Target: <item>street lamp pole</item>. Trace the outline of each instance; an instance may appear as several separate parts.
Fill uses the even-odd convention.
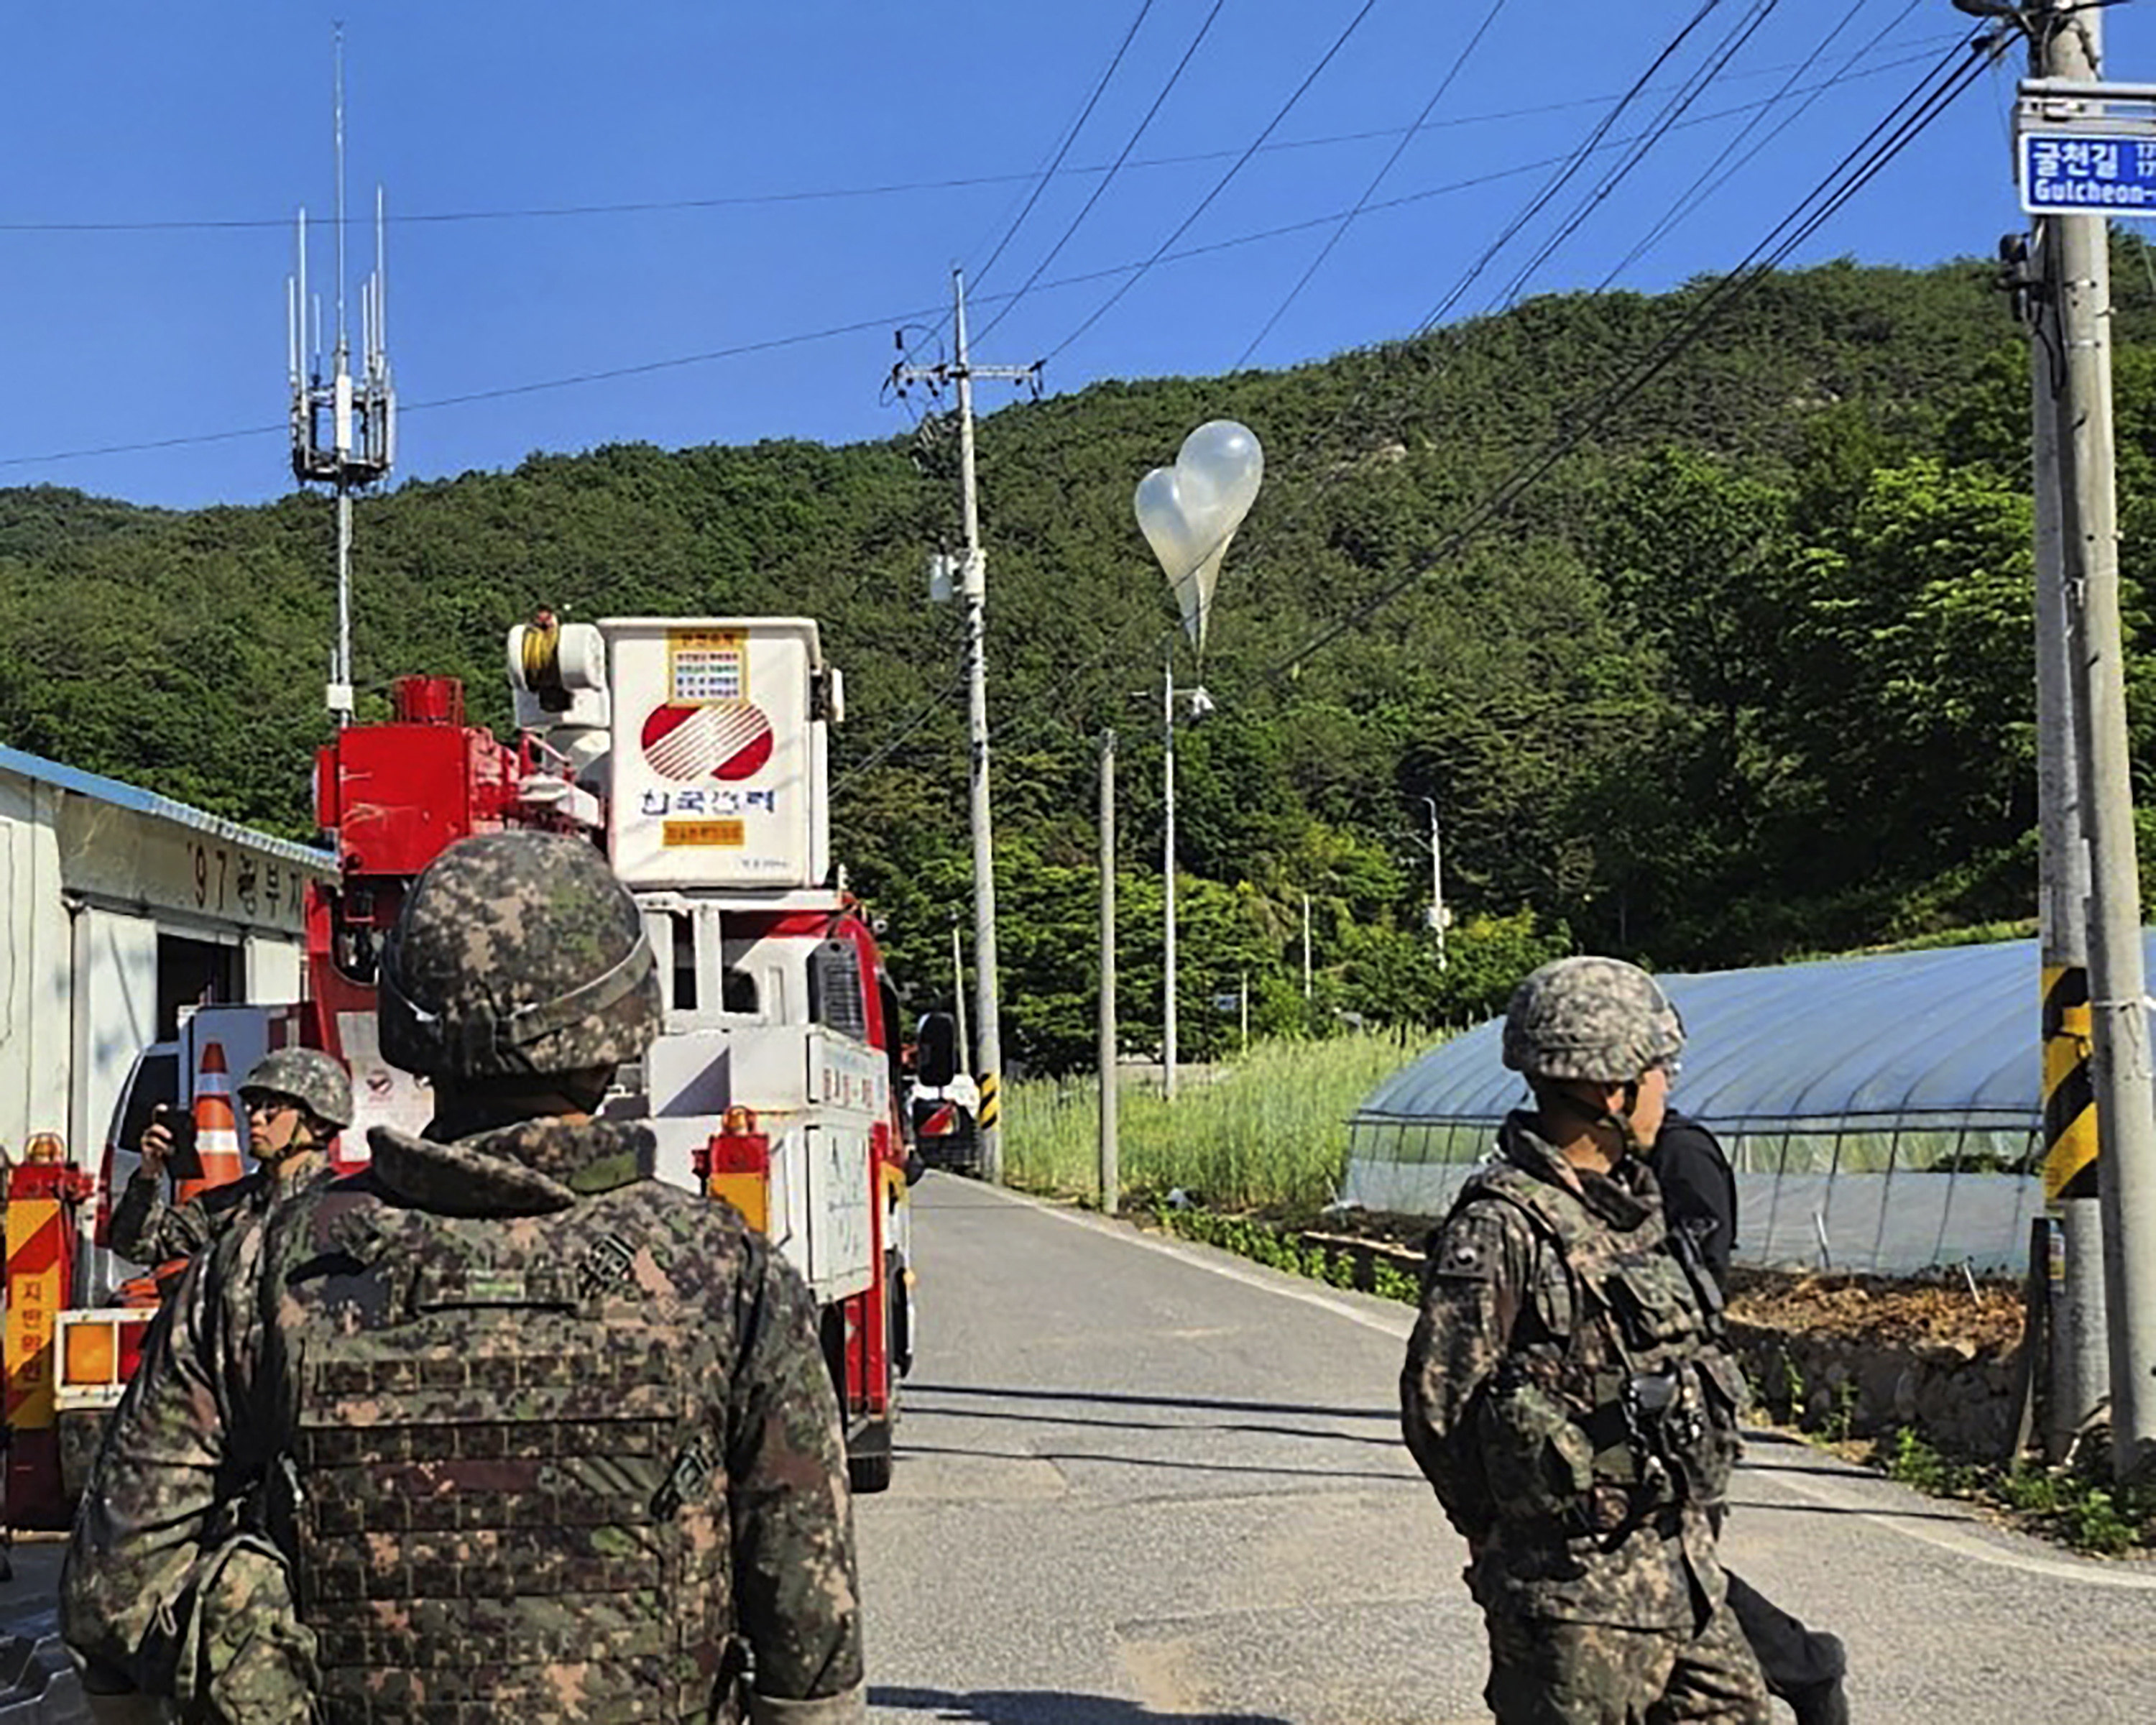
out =
[[[1435,934],[1438,967],[1442,973],[1447,967],[1446,932],[1443,892],[1441,830],[1437,805],[1434,798],[1426,795],[1421,798],[1429,810],[1431,866],[1431,901],[1430,918]]]

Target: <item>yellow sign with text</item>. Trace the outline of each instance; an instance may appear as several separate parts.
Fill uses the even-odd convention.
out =
[[[745,824],[739,819],[699,821],[665,821],[664,827],[664,845],[668,847],[696,846],[742,847],[745,843]]]

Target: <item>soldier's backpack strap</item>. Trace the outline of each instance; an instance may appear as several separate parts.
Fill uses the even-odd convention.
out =
[[[1440,1232],[1471,1204],[1487,1199],[1502,1203],[1522,1217],[1562,1271],[1561,1285],[1547,1288],[1548,1292],[1561,1293],[1565,1310],[1545,1315],[1558,1320],[1566,1338],[1565,1350],[1568,1359],[1576,1352],[1584,1285],[1567,1248],[1568,1233],[1558,1214],[1546,1204],[1543,1182],[1500,1163],[1479,1170],[1463,1186],[1440,1226]]]

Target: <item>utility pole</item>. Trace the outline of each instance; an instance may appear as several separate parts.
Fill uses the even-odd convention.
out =
[[[2050,394],[2061,463],[2065,598],[2082,825],[2088,848],[2087,954],[2094,1101],[2102,1146],[2097,1178],[2102,1226],[2114,1473],[2121,1481],[2141,1476],[2156,1455],[2156,1118],[2132,800],[2118,585],[2117,505],[2112,442],[2108,223],[2104,214],[2045,213],[2035,249],[2056,319],[2057,349],[2037,362],[2051,368],[2037,387]],[[2034,92],[2024,91],[2024,118],[2033,100],[2047,124],[2102,118],[2102,11],[2090,5],[2060,6],[2046,3],[2022,14],[2031,34]],[[2085,94],[2061,86],[2090,85]]]
[[[385,219],[382,191],[377,187],[375,221],[376,269],[361,290],[362,375],[354,379],[346,307],[345,116],[341,28],[336,33],[333,110],[336,226],[335,343],[331,375],[322,373],[320,305],[311,301],[307,286],[306,222],[304,208],[297,214],[297,273],[287,281],[291,459],[295,479],[331,485],[336,493],[336,631],[326,704],[340,729],[352,721],[354,708],[350,571],[352,492],[387,477],[394,456],[394,398],[386,354]]]
[[[1101,1212],[1113,1216],[1119,1209],[1118,1087],[1117,1083],[1118,1040],[1116,988],[1116,734],[1112,729],[1102,732],[1099,758],[1100,966],[1097,1060],[1100,1087],[1098,1110],[1098,1184]]]
[[[1431,904],[1429,920],[1434,932],[1438,968],[1442,972],[1447,968],[1446,921],[1444,902],[1441,855],[1441,832],[1436,801],[1427,795],[1421,797],[1428,809],[1430,819],[1429,843],[1431,858]]]
[[[965,975],[961,932],[957,916],[953,912],[951,923],[954,1016],[956,1024],[959,1069],[969,1073],[973,1070],[965,993]]]
[[[1311,897],[1306,891],[1301,893],[1301,947],[1303,994],[1306,1003],[1313,997],[1313,978]]]
[[[985,635],[986,562],[979,536],[973,394],[973,379],[1037,380],[1040,366],[973,366],[968,350],[963,270],[953,269],[955,364],[926,367],[895,366],[894,382],[955,382],[960,439],[960,484],[964,545],[962,572],[966,612],[969,694],[970,795],[974,874],[976,1015],[980,1100],[978,1123],[983,1177],[993,1184],[1003,1183],[999,1087],[1001,1060],[994,872],[990,798],[989,734],[986,690]]]
[[[2048,1390],[2044,1447],[2052,1461],[2062,1460],[2076,1435],[2108,1397],[2108,1367],[2089,999],[2086,915],[2090,893],[2088,856],[2082,826],[2078,764],[2086,753],[2084,728],[2073,697],[2074,653],[2069,631],[2058,413],[2053,392],[2064,358],[2051,265],[2056,239],[2040,218],[2031,235],[2010,234],[2000,243],[2003,275],[2030,333],[2031,403],[2038,789],[2043,1175],[2049,1208],[2049,1262],[2046,1268]],[[2032,43],[2031,72],[2042,76],[2041,37]]]
[[[1188,717],[1194,723],[1214,711],[1212,698],[1202,685],[1178,690],[1173,680],[1173,643],[1172,636],[1164,649],[1162,702],[1164,743],[1163,771],[1163,888],[1164,891],[1163,1053],[1164,1099],[1173,1100],[1176,1095],[1178,1060],[1178,926],[1176,901],[1175,747],[1178,699],[1188,701]]]
[[[1164,747],[1163,783],[1163,890],[1164,893],[1163,1055],[1164,1098],[1173,1100],[1177,1094],[1178,1050],[1178,973],[1176,892],[1175,784],[1175,727],[1173,642],[1164,652],[1163,690]]]

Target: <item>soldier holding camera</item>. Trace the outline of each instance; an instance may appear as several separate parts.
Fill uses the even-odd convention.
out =
[[[238,1091],[249,1122],[248,1144],[259,1166],[239,1181],[210,1189],[181,1205],[168,1203],[164,1182],[168,1172],[176,1180],[198,1176],[192,1118],[164,1105],[157,1108],[140,1143],[141,1166],[128,1183],[113,1214],[110,1238],[113,1249],[132,1261],[155,1266],[194,1256],[238,1217],[263,1211],[275,1196],[293,1191],[325,1166],[328,1145],[354,1118],[350,1078],[341,1062],[318,1050],[288,1049],[272,1050],[250,1070]]]

